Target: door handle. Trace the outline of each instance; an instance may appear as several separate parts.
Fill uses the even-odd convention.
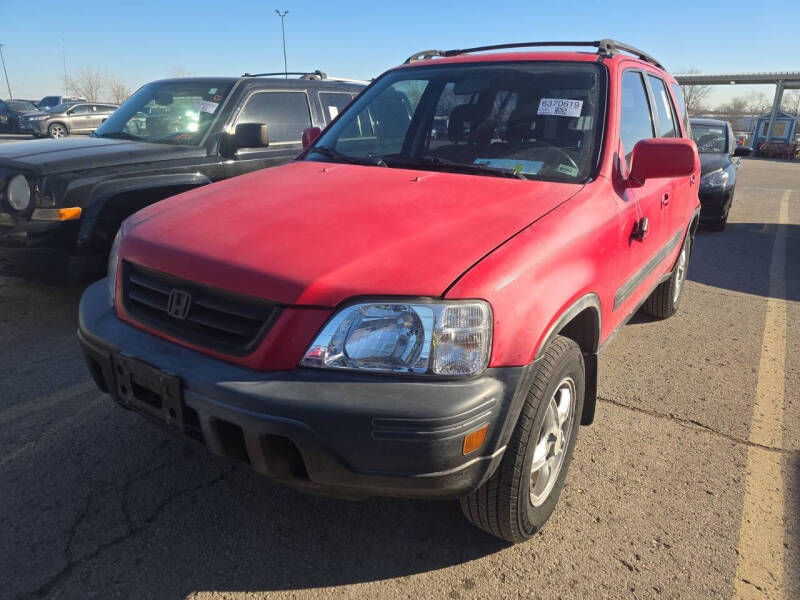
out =
[[[670,199],[669,193],[665,193],[662,197],[661,199],[661,203],[662,207],[668,206]]]

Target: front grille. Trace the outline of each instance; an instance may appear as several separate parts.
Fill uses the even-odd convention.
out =
[[[227,354],[244,355],[254,350],[280,314],[281,309],[279,305],[258,299],[229,292],[185,280],[123,261],[122,268],[122,295],[124,308],[130,316],[143,323],[178,339]],[[180,294],[185,301],[188,293],[188,310],[175,310],[175,301],[170,314],[170,294]],[[185,308],[185,304],[177,308]]]

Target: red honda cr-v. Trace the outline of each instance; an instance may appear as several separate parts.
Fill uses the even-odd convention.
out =
[[[311,491],[352,496],[377,495],[459,499],[467,519],[497,536],[515,542],[529,538],[550,517],[562,489],[580,425],[591,423],[595,409],[598,351],[640,306],[656,318],[672,316],[680,303],[698,211],[696,146],[686,136],[686,110],[676,81],[651,56],[614,41],[579,43],[598,52],[484,52],[524,46],[565,45],[538,43],[419,54],[375,80],[324,132],[305,130],[306,149],[293,163],[204,187],[150,206],[124,221],[110,257],[108,279],[87,289],[81,301],[79,338],[97,384],[123,406],[166,423],[218,454],[250,464],[256,471]]]

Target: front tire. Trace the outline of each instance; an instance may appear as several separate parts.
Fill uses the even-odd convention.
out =
[[[562,490],[575,445],[584,401],[585,375],[583,356],[577,344],[568,338],[557,336],[549,345],[540,361],[517,422],[500,464],[491,478],[478,489],[461,499],[461,508],[466,518],[478,527],[504,540],[515,543],[526,541],[542,527],[553,512]]]
[[[66,126],[60,123],[53,123],[48,128],[48,136],[54,139],[58,139],[69,136]]]
[[[642,307],[645,313],[659,319],[665,319],[674,315],[678,310],[683,291],[688,269],[692,241],[691,234],[687,231],[681,249],[670,277],[655,288]]]

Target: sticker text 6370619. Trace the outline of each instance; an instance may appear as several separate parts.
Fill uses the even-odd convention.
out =
[[[548,115],[574,117],[579,117],[582,110],[583,100],[564,99],[542,98],[539,103],[537,115]]]

